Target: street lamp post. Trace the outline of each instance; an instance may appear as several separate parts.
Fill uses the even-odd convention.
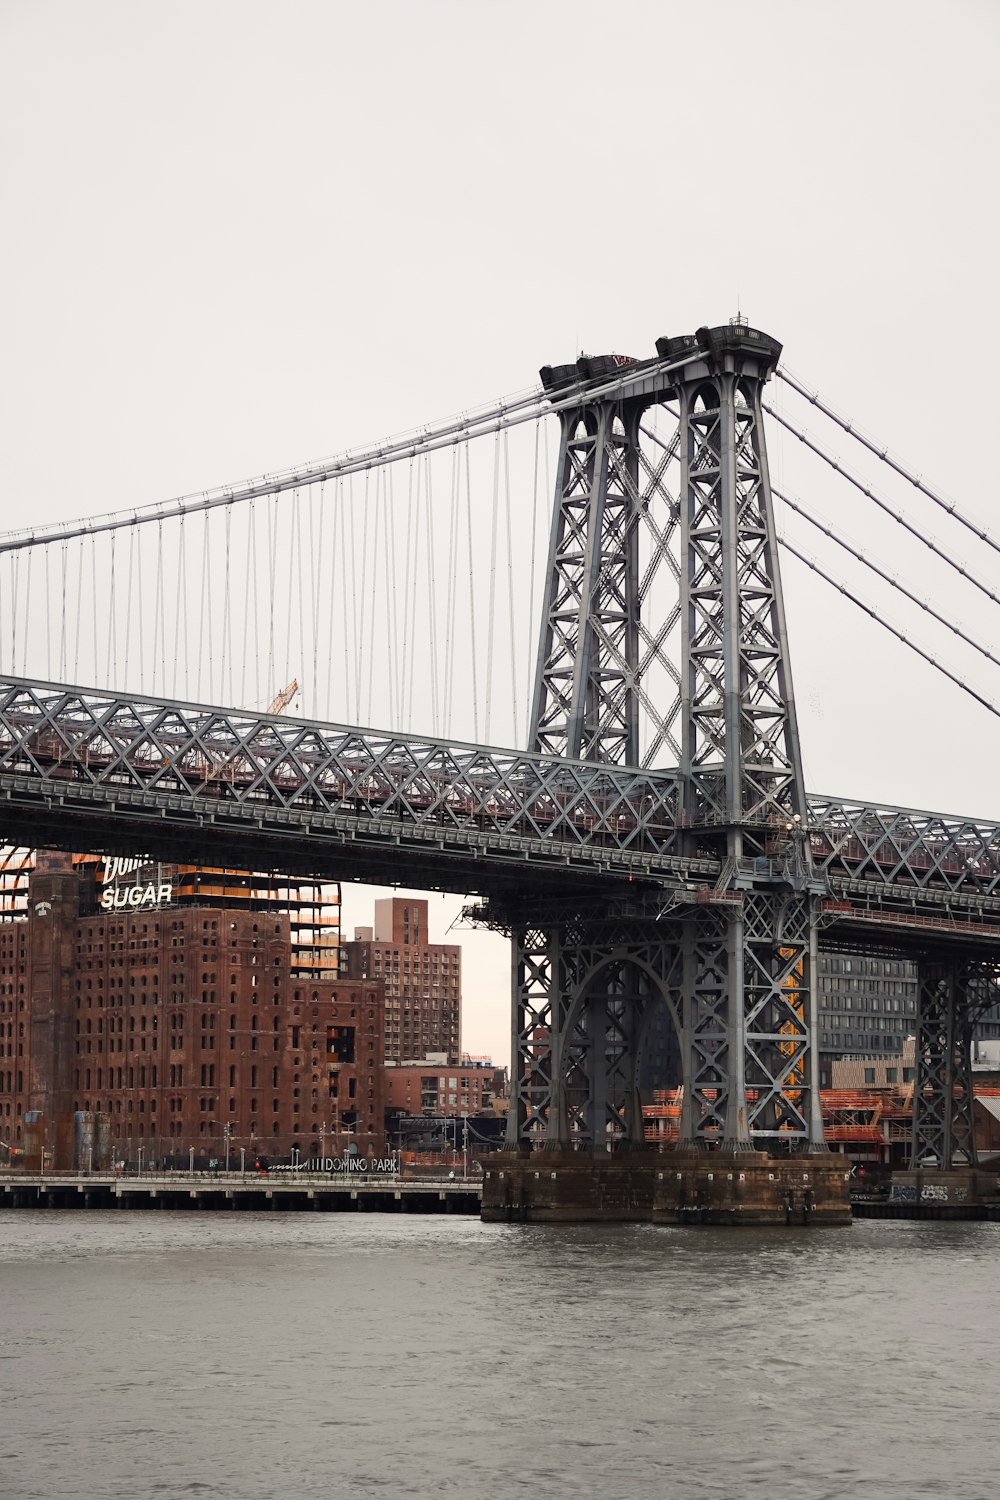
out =
[[[140,1145],[138,1148],[138,1161],[137,1176],[141,1178],[142,1172],[142,1164],[144,1147]]]
[[[240,1167],[241,1177],[245,1176],[245,1166],[246,1148],[241,1146],[240,1151],[240,1156],[241,1160]]]
[[[195,1147],[192,1145],[189,1151],[189,1172],[193,1174],[194,1168]]]
[[[228,1176],[230,1165],[230,1155],[231,1125],[228,1119],[224,1124],[223,1128],[225,1149],[225,1171]]]

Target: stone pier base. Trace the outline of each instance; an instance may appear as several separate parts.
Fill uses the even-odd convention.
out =
[[[851,1220],[847,1174],[843,1161],[825,1154],[774,1159],[757,1152],[631,1152],[616,1154],[541,1151],[530,1154],[504,1153],[491,1157],[483,1179],[482,1218],[488,1222],[638,1222],[701,1225],[847,1224]]]
[[[660,1224],[759,1225],[792,1224],[846,1224],[850,1221],[849,1172],[842,1160],[825,1152],[816,1155],[773,1158],[761,1153],[675,1153],[660,1158],[656,1173],[652,1220]]]

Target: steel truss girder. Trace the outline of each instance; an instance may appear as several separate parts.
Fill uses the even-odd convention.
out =
[[[942,890],[951,894],[1000,897],[1000,827],[994,822],[957,816],[811,795],[807,802],[813,867],[833,882],[839,879],[862,880],[889,887]]]
[[[918,1011],[910,1168],[932,1165],[945,1169],[977,1165],[974,1134],[971,1047],[976,1020],[1000,1002],[1000,972],[995,962],[924,959],[918,964]]]
[[[47,797],[55,809],[74,798],[77,824],[93,823],[92,847],[104,847],[129,817],[134,845],[145,827],[155,840],[172,819],[238,824],[244,813],[288,841],[307,833],[351,839],[379,826],[427,842],[429,859],[446,859],[450,840],[508,861],[518,857],[559,861],[569,886],[588,862],[611,873],[627,865],[653,873],[671,873],[689,835],[679,823],[679,772],[630,769],[299,720],[9,678],[0,678],[0,793],[12,808],[21,797],[28,807]],[[814,870],[836,891],[861,881],[870,901],[919,898],[992,911],[1000,902],[1000,825],[982,820],[816,796],[808,798],[807,823]],[[707,841],[695,841],[682,862],[721,869],[720,856]],[[760,839],[774,837],[774,822],[763,822]]]
[[[325,817],[338,819],[338,827],[363,832],[377,822],[424,839],[433,848],[455,835],[487,854],[578,859],[613,867],[616,854],[645,861],[657,849],[666,857],[676,843],[677,776],[374,731],[18,680],[0,678],[0,792],[25,786],[56,799],[71,797],[92,802],[94,823],[109,821],[109,809],[129,805],[155,836],[165,812],[198,813],[213,821],[240,814],[280,821],[291,835]]]

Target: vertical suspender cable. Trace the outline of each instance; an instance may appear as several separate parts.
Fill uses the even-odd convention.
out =
[[[407,483],[406,524],[404,554],[404,578],[402,624],[399,658],[398,703],[398,722],[403,730],[409,728],[405,718],[405,699],[407,684],[407,658],[408,648],[412,555],[414,462],[411,458],[408,468]]]
[[[513,718],[513,745],[518,745],[520,740],[519,727],[517,653],[514,601],[513,559],[509,448],[509,432],[506,428],[503,433],[503,449],[508,587],[508,600]]]
[[[333,510],[329,529],[331,551],[325,592],[328,600],[328,610],[329,626],[325,639],[326,661],[327,666],[324,716],[329,720],[337,716],[333,713],[332,699],[332,668],[335,638],[334,627],[335,604],[338,594],[336,579],[336,570],[340,555],[338,540],[338,519],[339,511],[337,482],[333,486]]]
[[[533,631],[536,627],[536,563],[538,512],[539,468],[542,421],[538,418],[534,425],[534,451],[529,572],[530,576],[529,601],[529,621],[526,636],[527,657],[526,678],[529,695],[532,689],[531,682],[533,652]]]
[[[355,616],[349,606],[347,529],[347,509],[343,479],[338,479],[338,499],[337,512],[339,517],[340,535],[341,593],[343,608],[343,627],[342,634],[344,657],[344,678],[339,701],[345,705],[349,714],[350,694],[350,672],[351,656],[349,632],[350,623]],[[353,555],[350,560],[353,573]]]
[[[93,671],[92,680],[96,682],[103,680],[108,680],[106,671],[102,671],[99,659],[98,632],[98,608],[96,553],[96,537],[91,536],[90,540],[91,548],[91,611],[93,631]]]
[[[296,557],[298,588],[298,615],[299,657],[297,670],[289,675],[289,683],[293,678],[299,682],[301,691],[305,692],[306,665],[307,661],[304,629],[305,607],[305,590],[303,584],[303,567],[302,562],[303,540],[303,525],[301,495],[296,490],[294,501],[296,515],[297,549]],[[311,493],[308,489],[307,494],[311,502]],[[312,567],[312,559],[310,554],[310,572]]]
[[[141,557],[142,527],[135,527],[136,547],[136,605],[138,628],[139,662],[139,683],[140,691],[145,691],[145,676],[144,631],[143,626],[144,622],[142,588],[142,578],[143,580]]]
[[[256,582],[252,550],[253,542],[252,524],[254,509],[251,500],[246,519],[245,557],[243,600],[244,604],[244,613],[240,657],[240,681],[239,706],[247,707],[246,687],[247,659],[250,650],[251,628],[251,596],[256,596]],[[253,626],[256,628],[256,618]]]
[[[11,630],[10,634],[11,642],[11,672],[17,676],[17,616],[20,572],[19,563],[19,556],[11,555]]]
[[[387,627],[388,653],[386,675],[389,697],[389,706],[390,723],[401,723],[401,708],[398,690],[398,627],[397,580],[397,532],[392,475],[392,467],[387,465],[381,471],[386,508],[385,581],[387,600]]]
[[[274,496],[268,509],[267,519],[269,614],[267,674],[264,685],[264,692],[257,696],[269,699],[273,694],[275,666],[274,656],[275,646],[275,613],[277,570],[278,565],[276,556],[277,534],[277,496]]]
[[[209,515],[206,511],[203,532],[203,545],[201,591],[201,615],[199,641],[207,645],[208,675],[207,694],[212,697],[212,678],[213,656],[211,585],[210,574],[210,549]],[[200,647],[198,654],[198,696],[201,697],[201,664],[204,648]]]
[[[27,675],[28,668],[27,663],[27,648],[30,637],[30,595],[32,572],[32,561],[34,549],[29,549],[27,565],[25,572],[25,605],[24,628],[22,635],[22,675]]]
[[[450,736],[451,730],[455,650],[455,620],[458,562],[458,515],[459,451],[456,446],[452,451],[452,460],[449,493],[449,541],[448,545],[445,662],[445,679],[443,713],[443,728],[445,736]]]
[[[260,681],[261,655],[260,632],[261,619],[259,593],[259,570],[260,566],[256,528],[257,507],[255,502],[250,511],[250,528],[252,564],[252,606],[254,649],[253,659],[254,671],[254,690],[253,703],[261,702]]]
[[[179,530],[173,654],[175,676],[180,670],[180,635],[182,618],[185,622],[183,637],[184,641],[184,663],[183,686],[178,681],[174,696],[187,698],[188,694],[188,631],[186,621],[186,580],[185,557],[185,519],[181,516]]]
[[[430,648],[429,652],[432,732],[436,735],[440,732],[439,707],[439,692],[436,583],[434,563],[436,550],[435,545],[432,474],[429,455],[425,455],[423,460],[425,472],[425,540],[428,593],[428,613]]]
[[[319,671],[318,653],[320,634],[320,574],[322,554],[325,492],[325,480],[320,484],[318,496],[314,486],[310,490],[311,621],[312,627],[312,715],[317,718],[325,716],[320,712],[318,679]],[[318,504],[318,527],[315,520],[315,509]]]
[[[379,473],[376,469],[374,477],[373,530],[372,562],[371,571],[371,601],[367,671],[366,724],[373,723],[372,714],[373,671],[375,654],[375,637],[377,613],[377,569],[379,553],[380,531],[380,518]],[[368,477],[366,473],[366,519],[368,507]]]
[[[473,714],[473,739],[478,742],[479,734],[478,674],[474,584],[474,553],[472,523],[471,464],[468,439],[465,443],[466,502],[466,521],[468,556],[468,582],[470,615],[471,671]]]
[[[232,505],[224,507],[224,547],[225,553],[220,678],[220,691],[224,691],[224,680],[227,669],[229,682],[228,695],[224,701],[234,703],[233,656],[233,636],[231,615],[232,603],[231,591],[232,569],[231,549],[232,545]]]
[[[75,683],[80,681],[80,642],[81,634],[83,579],[83,564],[85,543],[82,538],[76,551],[77,563],[76,614],[73,636],[73,666],[72,679]]]
[[[110,584],[108,596],[108,659],[112,673],[111,680],[113,688],[118,686],[117,653],[117,639],[114,626],[116,603],[116,546],[117,532],[111,532],[110,537]],[[28,554],[30,563],[31,549]]]
[[[50,682],[53,678],[51,651],[51,613],[49,567],[49,548],[47,544],[43,550],[45,565],[45,605],[46,627],[46,677]]]
[[[362,636],[359,631],[358,577],[357,534],[353,475],[348,477],[349,513],[351,528],[351,543],[350,547],[351,561],[352,614],[353,648],[351,664],[353,675],[354,723],[360,723],[360,660]],[[361,566],[364,566],[364,545],[362,544]],[[363,598],[363,577],[362,579],[362,600]]]
[[[491,743],[492,688],[494,649],[495,608],[500,466],[500,435],[498,430],[494,440],[489,592],[487,627],[487,649],[485,699],[485,738],[487,744]]]
[[[157,565],[154,592],[152,658],[151,690],[155,695],[157,687],[157,658],[160,645],[161,597],[162,581],[162,520],[157,523],[158,543],[157,548]],[[161,692],[166,692],[165,681],[161,686]]]
[[[408,731],[413,732],[413,703],[415,670],[419,583],[420,514],[422,484],[422,471],[419,461],[415,461],[414,518],[414,535],[411,604],[410,620],[407,629],[407,654],[406,681],[407,703],[405,722]]]
[[[298,491],[294,490],[292,498],[291,520],[288,532],[288,570],[287,603],[285,638],[285,658],[283,687],[292,680],[291,656],[292,614],[295,589],[294,584],[295,563],[298,544],[297,537]]]
[[[60,547],[60,633],[59,656],[59,680],[65,682],[67,677],[67,631],[68,579],[67,575],[68,565],[68,544],[65,540]]]
[[[177,697],[177,683],[166,684],[166,618],[165,613],[166,581],[163,575],[163,523],[161,519],[156,529],[156,577],[157,629],[160,645],[160,692],[169,697]],[[156,672],[156,633],[153,635],[153,672]]]
[[[135,535],[135,527],[129,529],[128,570],[124,631],[122,685],[126,690],[130,686],[129,677],[129,660],[131,641],[131,613],[133,578],[133,566]]]

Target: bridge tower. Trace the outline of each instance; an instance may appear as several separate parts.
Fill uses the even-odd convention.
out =
[[[782,350],[774,338],[738,322],[657,342],[657,358],[640,367],[612,356],[542,371],[542,380],[559,409],[561,440],[528,748],[565,759],[625,767],[677,766],[678,804],[663,813],[677,820],[692,874],[682,895],[639,884],[562,909],[532,891],[504,911],[513,942],[513,1078],[507,1147],[526,1163],[486,1185],[498,1211],[542,1217],[578,1216],[599,1199],[616,1218],[651,1191],[663,1198],[661,1217],[713,1202],[721,1215],[780,1216],[795,1208],[843,1218],[847,1196],[825,1153],[812,1032],[820,881],[814,880],[760,396]],[[655,1005],[666,1004],[680,1038],[685,1068],[680,1151],[670,1173],[643,1171],[643,1126],[637,1084],[644,1035]],[[696,868],[707,859],[721,872],[708,887]],[[548,1171],[527,1170],[544,1147]],[[629,382],[616,389],[613,375],[625,363]],[[653,408],[670,436],[651,430]]]

